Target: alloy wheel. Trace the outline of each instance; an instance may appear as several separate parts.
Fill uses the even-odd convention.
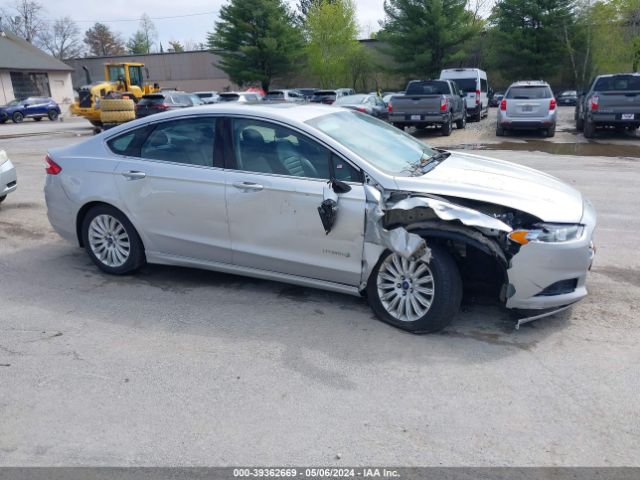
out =
[[[93,253],[99,261],[108,266],[116,268],[125,264],[129,257],[131,250],[131,246],[129,236],[125,228],[120,221],[111,215],[102,214],[94,217],[89,226],[88,233],[88,238],[91,249]]]

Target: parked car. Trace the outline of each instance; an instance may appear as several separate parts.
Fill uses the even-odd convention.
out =
[[[488,98],[489,87],[486,72],[476,68],[457,68],[441,70],[440,79],[444,79],[453,80],[457,85],[460,91],[465,94],[467,115],[474,121],[480,121],[483,116],[487,116],[489,107]]]
[[[217,91],[202,91],[198,92],[194,92],[194,94],[198,96],[205,104],[208,104],[217,103],[219,98],[219,95]]]
[[[188,94],[193,106],[198,106],[207,104],[199,97],[199,96],[193,93],[190,93]]]
[[[414,126],[420,128],[431,126],[436,126],[440,128],[443,135],[447,136],[451,134],[454,121],[458,129],[465,128],[467,116],[463,93],[459,91],[455,82],[448,80],[414,80],[409,82],[404,95],[391,97],[388,106],[388,120],[395,126],[402,129],[409,126]]]
[[[500,103],[504,97],[504,92],[495,92],[491,97],[489,100],[489,106],[492,107],[497,107],[501,104]]]
[[[48,173],[44,188],[49,220],[59,235],[85,248],[92,261],[105,272],[118,275],[133,272],[146,262],[203,268],[365,296],[381,320],[413,332],[431,332],[447,326],[459,308],[464,283],[474,279],[486,285],[507,308],[535,310],[543,316],[586,297],[585,280],[594,254],[592,236],[596,222],[594,208],[579,192],[555,178],[523,166],[466,153],[438,150],[377,119],[344,109],[329,110],[315,105],[296,105],[286,109],[226,104],[170,112],[122,125],[72,146],[50,149],[45,159]]]
[[[576,127],[578,131],[583,131],[586,138],[594,138],[597,128],[610,126],[620,130],[626,129],[633,130],[640,128],[640,73],[622,73],[620,74],[600,75],[593,80],[590,86],[579,99],[575,111]]]
[[[556,98],[558,105],[565,106],[575,106],[577,103],[577,91],[573,90],[568,90],[570,91],[565,91],[560,94]]]
[[[351,95],[355,93],[352,89],[337,89],[335,90],[319,90],[314,93],[310,101],[314,103],[333,104],[336,100],[345,96]]]
[[[297,88],[296,90],[301,93],[306,101],[310,101],[313,96],[313,94],[318,90],[317,88],[309,87],[304,87],[302,88]]]
[[[219,103],[235,102],[238,103],[255,103],[262,102],[262,97],[258,93],[252,92],[223,92],[219,94]]]
[[[293,103],[299,103],[304,101],[304,95],[296,90],[290,89],[280,89],[278,90],[270,90],[264,98],[264,102],[275,103],[284,103],[288,102]]]
[[[506,92],[505,96],[501,101],[497,114],[496,135],[503,136],[507,130],[539,130],[545,132],[546,136],[551,137],[555,135],[557,116],[556,100],[548,83],[541,81],[520,81],[512,84]]]
[[[15,191],[17,187],[17,177],[15,168],[4,150],[0,150],[0,204],[6,199],[7,195]]]
[[[193,106],[193,101],[189,93],[177,91],[166,90],[158,93],[144,95],[135,106],[136,118],[141,118],[150,115],[169,110],[180,109]]]
[[[332,105],[359,111],[382,119],[386,119],[388,115],[387,106],[382,99],[374,93],[372,94],[360,94],[345,96],[338,99],[338,100]]]
[[[14,100],[5,105],[0,108],[0,123],[4,123],[10,119],[15,123],[20,123],[26,118],[32,118],[36,121],[39,121],[46,117],[53,121],[57,120],[61,112],[59,105],[51,98],[46,97],[29,97],[22,100]]]

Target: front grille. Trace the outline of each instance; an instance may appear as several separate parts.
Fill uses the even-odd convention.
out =
[[[547,287],[535,296],[537,297],[544,296],[551,296],[567,294],[574,292],[577,287],[578,280],[575,277],[574,279],[564,280],[554,283]]]
[[[92,104],[92,96],[90,91],[88,90],[80,90],[79,95],[79,104],[81,108],[91,108]]]

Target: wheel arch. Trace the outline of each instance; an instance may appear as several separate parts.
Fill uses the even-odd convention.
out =
[[[108,202],[98,200],[94,200],[83,205],[79,210],[76,216],[76,234],[79,246],[81,247],[85,247],[82,236],[82,225],[87,214],[92,208],[99,206],[106,206],[114,209],[121,213],[132,225],[141,241],[144,249],[145,245],[144,240],[140,234],[139,230],[126,212],[114,205]]]

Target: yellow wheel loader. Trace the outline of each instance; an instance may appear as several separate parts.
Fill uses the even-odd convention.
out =
[[[87,77],[87,85],[82,86],[79,91],[79,100],[73,103],[71,107],[72,114],[84,117],[99,129],[103,126],[101,103],[105,99],[130,99],[136,103],[143,95],[160,91],[158,84],[151,85],[144,83],[142,72],[144,63],[105,63],[105,81],[92,82],[87,68],[83,66]],[[132,119],[130,115],[117,115],[118,119]],[[108,114],[109,120],[114,120],[116,116]]]

